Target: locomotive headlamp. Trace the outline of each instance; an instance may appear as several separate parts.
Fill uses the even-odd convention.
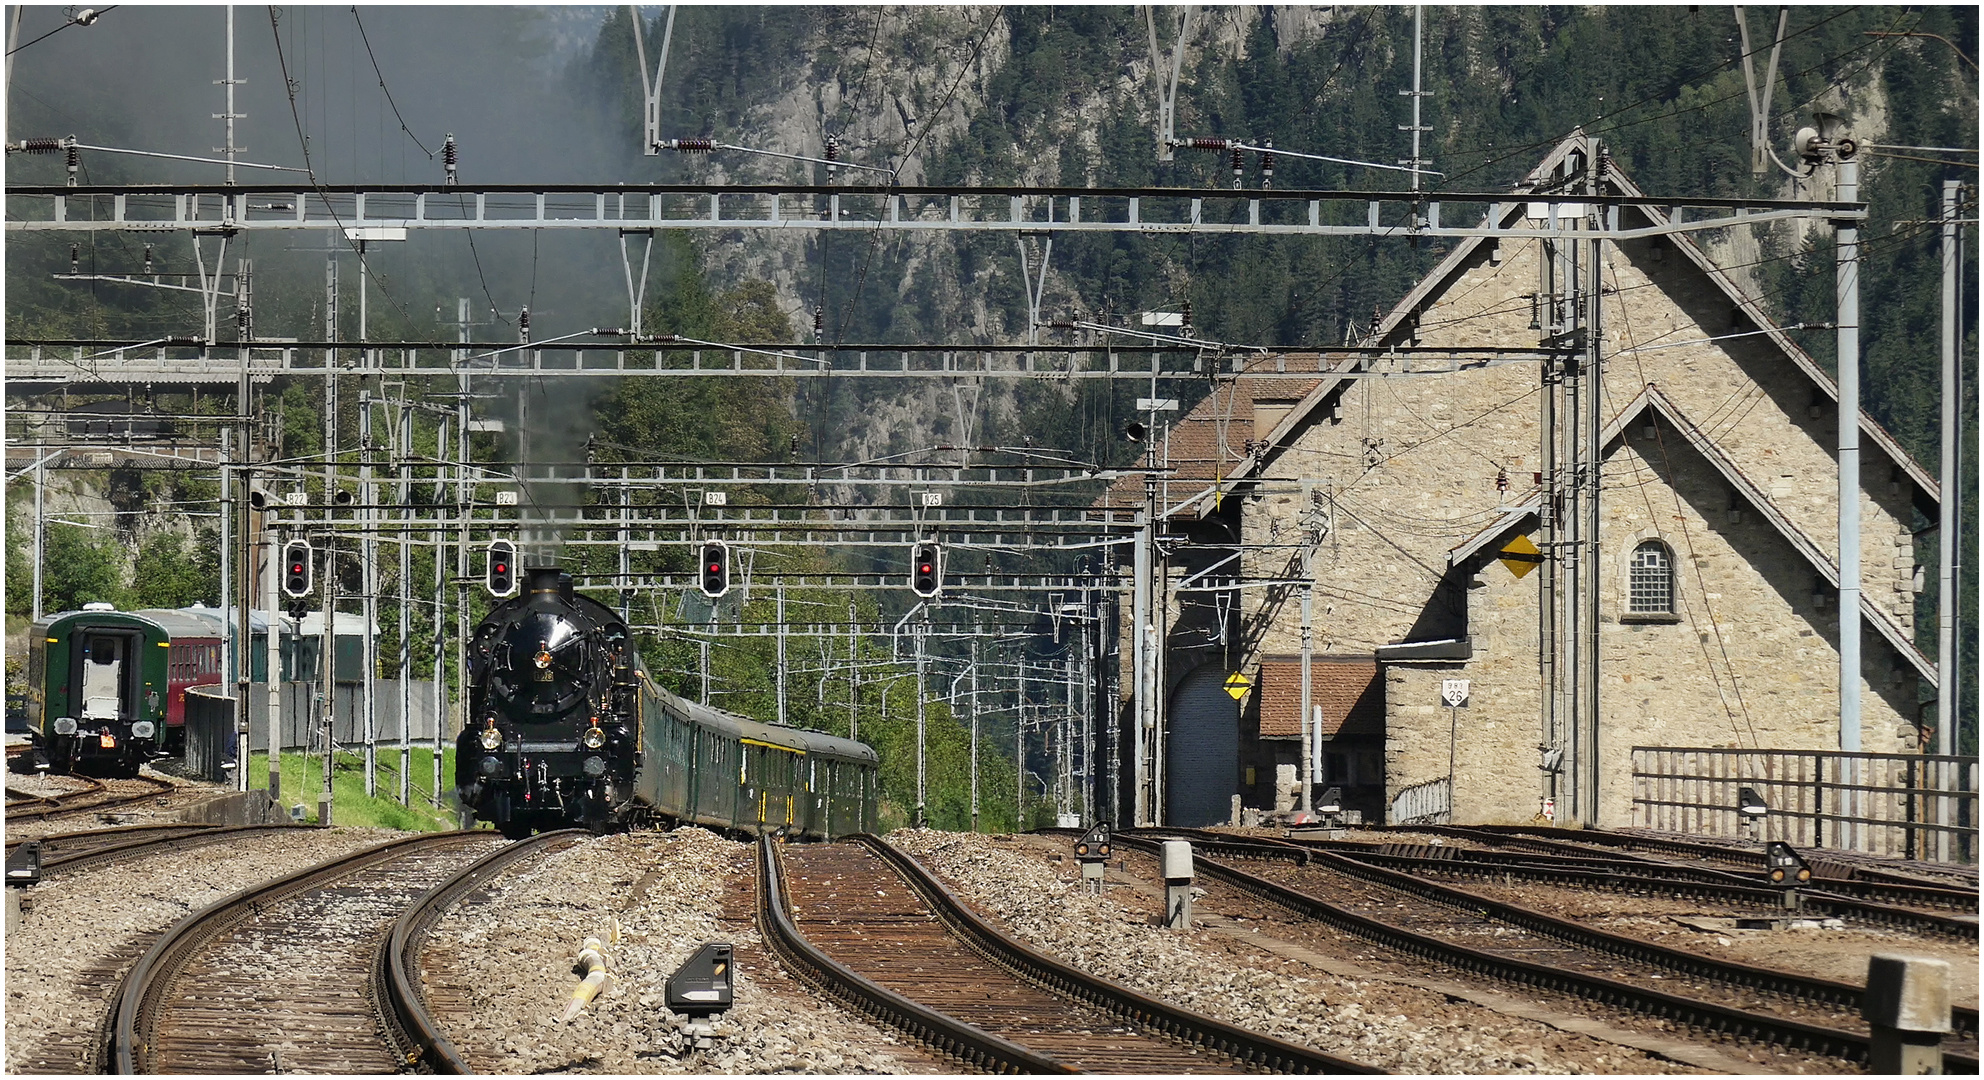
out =
[[[54,722],[54,729],[56,734],[66,736],[75,734],[77,730],[77,721],[71,717],[57,717]]]
[[[131,730],[132,737],[139,739],[148,739],[153,737],[156,729],[153,722],[141,720],[133,723]]]
[[[598,777],[603,776],[606,770],[606,762],[598,756],[587,756],[582,763],[582,771],[589,777]]]
[[[480,734],[480,743],[485,750],[497,750],[502,744],[502,733],[496,728],[492,726],[483,730]]]
[[[586,729],[581,740],[584,746],[589,749],[598,749],[604,745],[605,735],[602,729],[596,724]]]
[[[534,658],[536,666],[541,669],[548,668],[553,659],[548,642],[541,642],[539,650]]]

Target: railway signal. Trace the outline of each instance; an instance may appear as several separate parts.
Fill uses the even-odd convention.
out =
[[[941,562],[941,547],[933,541],[912,545],[910,584],[914,594],[926,598],[935,597],[942,589]]]
[[[508,597],[516,591],[517,581],[515,562],[515,546],[512,541],[500,539],[491,541],[488,547],[485,580],[486,586],[491,595],[498,598]]]
[[[287,598],[298,600],[309,597],[313,589],[313,555],[310,543],[303,539],[293,539],[286,543],[283,550],[283,566],[282,591]]]
[[[726,594],[730,587],[730,574],[729,551],[727,543],[719,540],[710,540],[702,543],[699,567],[700,575],[700,591],[707,597],[714,599]]]
[[[1810,866],[1789,844],[1782,841],[1770,841],[1766,853],[1767,877],[1771,885],[1794,887],[1809,883],[1811,876]]]

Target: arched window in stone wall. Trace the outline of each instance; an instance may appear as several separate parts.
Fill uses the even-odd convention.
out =
[[[1671,550],[1662,540],[1650,539],[1637,544],[1630,558],[1628,582],[1628,614],[1640,615],[1675,614],[1674,562]]]

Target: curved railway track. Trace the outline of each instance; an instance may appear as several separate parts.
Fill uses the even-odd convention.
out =
[[[491,852],[430,889],[396,918],[380,951],[375,979],[379,999],[388,1007],[388,1035],[396,1045],[397,1056],[408,1068],[454,1075],[475,1073],[471,1063],[445,1034],[441,1020],[447,1010],[438,1010],[430,1003],[421,971],[420,956],[428,931],[458,903],[519,860],[589,838],[588,830],[576,829],[542,833]]]
[[[1716,960],[1601,931],[1325,851],[1308,851],[1273,842],[1205,840],[1194,840],[1197,867],[1207,876],[1342,931],[1479,975],[1565,993],[1705,1031],[1857,1063],[1867,1061],[1868,1039],[1858,1013],[1863,987]],[[1976,1010],[1952,1010],[1959,1029],[1945,1058],[1953,1071],[1977,1069]],[[1190,835],[1191,830],[1147,830],[1117,836],[1118,842],[1155,856],[1158,836]],[[1214,851],[1225,858],[1250,857],[1268,861],[1258,874],[1205,855]],[[1648,975],[1661,981],[1663,990],[1647,989]]]
[[[821,990],[969,1065],[1001,1072],[1103,1071],[1177,1074],[1251,1072],[1372,1072],[1368,1067],[1193,1014],[1067,967],[1002,936],[974,915],[912,859],[875,837],[864,835],[837,843],[788,847],[761,842],[760,910],[763,935],[784,964]]]
[[[175,791],[177,786],[167,780],[148,775],[114,781],[120,785],[141,784],[145,789],[137,792],[113,791],[106,781],[85,777],[90,786],[76,792],[44,796],[7,789],[6,817],[9,821],[44,820],[78,814],[93,813],[146,801]]]
[[[489,832],[453,832],[390,841],[235,894],[178,922],[129,971],[112,1006],[107,1071],[216,1073],[277,1072],[347,1073],[399,1071],[404,1061],[382,1035],[381,1006],[371,994],[379,936],[416,897],[504,842]]]

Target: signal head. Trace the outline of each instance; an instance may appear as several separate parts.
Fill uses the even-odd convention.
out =
[[[313,592],[313,556],[311,546],[307,540],[295,539],[286,543],[283,550],[282,589],[285,596],[293,600],[307,598]]]
[[[918,596],[928,598],[937,596],[942,587],[942,554],[940,545],[933,542],[924,542],[913,545],[911,553],[910,582],[912,590]]]
[[[492,597],[505,598],[515,593],[517,588],[515,543],[504,538],[490,541],[487,553],[485,584]]]
[[[699,567],[699,589],[707,598],[716,599],[726,594],[730,588],[730,575],[729,550],[726,542],[718,540],[708,540],[701,545]]]

